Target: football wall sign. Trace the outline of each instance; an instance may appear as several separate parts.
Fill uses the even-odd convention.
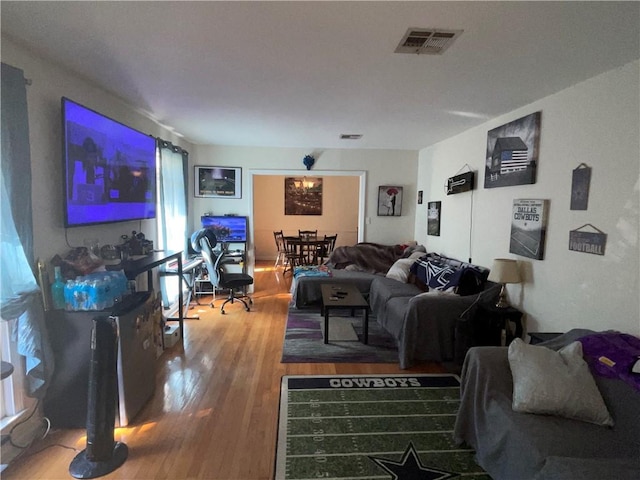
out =
[[[604,255],[607,241],[607,234],[590,224],[587,224],[574,230],[570,231],[569,238],[569,250],[574,251],[599,255]],[[597,232],[586,231],[582,230],[588,227],[590,227]]]

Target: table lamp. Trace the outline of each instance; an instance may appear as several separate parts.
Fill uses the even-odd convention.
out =
[[[498,258],[493,260],[492,268],[488,277],[488,280],[501,284],[501,288],[496,307],[505,308],[509,306],[509,305],[506,299],[506,289],[505,287],[507,283],[521,283],[521,278],[518,269],[517,264],[515,260]]]

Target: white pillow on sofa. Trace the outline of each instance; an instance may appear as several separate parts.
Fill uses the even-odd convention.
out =
[[[415,262],[416,259],[420,258],[425,255],[425,252],[413,252],[409,257],[400,259],[395,262],[387,272],[386,275],[387,278],[392,278],[403,283],[407,283],[411,265]]]
[[[541,346],[536,346],[525,343],[517,337],[509,346],[508,357],[513,379],[513,410],[517,412],[555,415],[601,425],[612,426],[613,422],[589,368],[582,356],[582,344],[576,341],[557,351]]]

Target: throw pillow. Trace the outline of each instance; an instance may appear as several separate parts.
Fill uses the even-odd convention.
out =
[[[388,271],[386,275],[387,278],[392,278],[396,280],[404,283],[408,282],[409,273],[411,266],[415,261],[418,257],[419,258],[425,254],[422,252],[414,252],[407,258],[400,259],[396,261]]]
[[[512,373],[514,387],[512,407],[515,412],[555,415],[596,424],[612,426],[613,422],[587,364],[582,357],[582,346],[580,342],[573,342],[556,352],[545,347],[526,344],[517,337],[510,345],[508,351],[508,358]]]

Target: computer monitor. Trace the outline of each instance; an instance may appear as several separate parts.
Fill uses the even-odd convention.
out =
[[[212,230],[216,236],[218,243],[243,243],[247,241],[247,216],[217,216],[205,215],[201,217],[202,227]]]

